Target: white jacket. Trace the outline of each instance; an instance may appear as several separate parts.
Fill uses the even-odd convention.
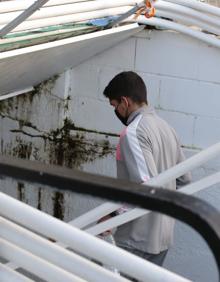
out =
[[[157,115],[152,107],[145,105],[129,115],[127,126],[121,134],[119,143],[117,147],[116,160],[117,158],[117,176],[121,179],[126,179],[136,183],[147,183],[148,179],[155,176],[184,160],[184,156],[174,129],[169,126],[166,122]],[[117,229],[115,236],[117,245],[137,249],[148,253],[157,254],[169,248],[173,240],[174,220],[167,216],[153,212],[152,211],[151,213],[138,219],[123,225]],[[186,174],[178,179],[179,183],[184,184],[190,182],[190,174]],[[176,190],[176,179],[163,188],[172,190]]]

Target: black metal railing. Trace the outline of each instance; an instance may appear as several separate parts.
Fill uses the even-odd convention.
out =
[[[164,189],[159,189],[132,183],[127,181],[117,180],[112,178],[94,175],[66,168],[55,166],[51,166],[36,162],[6,157],[0,157],[0,175],[9,177],[25,181],[47,185],[63,190],[81,193],[103,198],[116,202],[121,202],[131,204],[143,208],[162,213],[182,221],[195,229],[205,240],[209,246],[215,258],[220,278],[220,213],[205,201],[179,192],[171,191]]]

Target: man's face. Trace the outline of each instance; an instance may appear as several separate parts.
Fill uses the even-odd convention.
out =
[[[110,104],[111,105],[112,105],[117,112],[123,117],[126,117],[128,110],[128,101],[126,97],[121,97],[121,101],[118,101],[114,99],[113,100],[109,100]]]

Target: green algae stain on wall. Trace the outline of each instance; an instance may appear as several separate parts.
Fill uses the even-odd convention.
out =
[[[33,147],[31,140],[30,142],[26,142],[20,138],[16,138],[17,145],[16,143],[15,147],[12,150],[12,155],[16,157],[18,157],[24,159],[30,159],[30,158],[32,151],[32,145]]]
[[[10,129],[7,124],[0,128],[8,128],[7,139],[4,138],[4,131],[1,132],[1,153],[24,159],[38,160],[45,163],[58,165],[76,169],[82,169],[84,164],[95,161],[96,160],[114,154],[115,149],[108,140],[108,136],[117,136],[104,132],[98,132],[94,130],[89,130],[85,128],[80,128],[75,126],[74,122],[64,117],[68,115],[70,97],[64,98],[53,95],[54,85],[59,77],[55,76],[47,81],[36,86],[34,91],[0,102],[0,115],[2,124],[7,120],[10,125]],[[48,199],[53,204],[50,208],[50,213],[54,216],[62,220],[64,219],[65,211],[64,196],[63,192],[56,191],[51,194]],[[43,187],[36,186],[36,202],[34,205],[40,210],[44,210],[48,212],[44,195],[48,191]],[[29,192],[28,184],[18,182],[16,191],[18,200],[25,202]],[[45,120],[49,124],[46,130],[44,127],[44,115],[49,119],[56,118],[55,122],[51,120]],[[36,118],[38,115],[42,117],[39,122]],[[52,114],[46,110],[52,108]]]
[[[50,159],[51,163],[65,166],[71,168],[76,168],[80,169],[84,163],[92,162],[98,158],[102,158],[110,154],[114,154],[114,148],[110,144],[109,140],[101,140],[101,141],[86,139],[86,130],[80,129],[80,131],[76,129],[75,125],[69,120],[65,118],[64,122],[64,126],[60,129],[51,132],[50,144]]]
[[[24,183],[18,182],[17,185],[17,197],[19,200],[24,202],[25,200],[25,187]]]
[[[53,216],[61,220],[65,219],[64,218],[64,194],[60,192],[59,193],[58,191],[54,193],[53,200],[54,203],[53,208]]]

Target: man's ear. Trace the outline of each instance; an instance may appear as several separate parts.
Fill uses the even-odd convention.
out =
[[[127,108],[128,107],[129,107],[131,103],[131,102],[130,98],[125,96],[121,96],[121,98],[124,102]]]

